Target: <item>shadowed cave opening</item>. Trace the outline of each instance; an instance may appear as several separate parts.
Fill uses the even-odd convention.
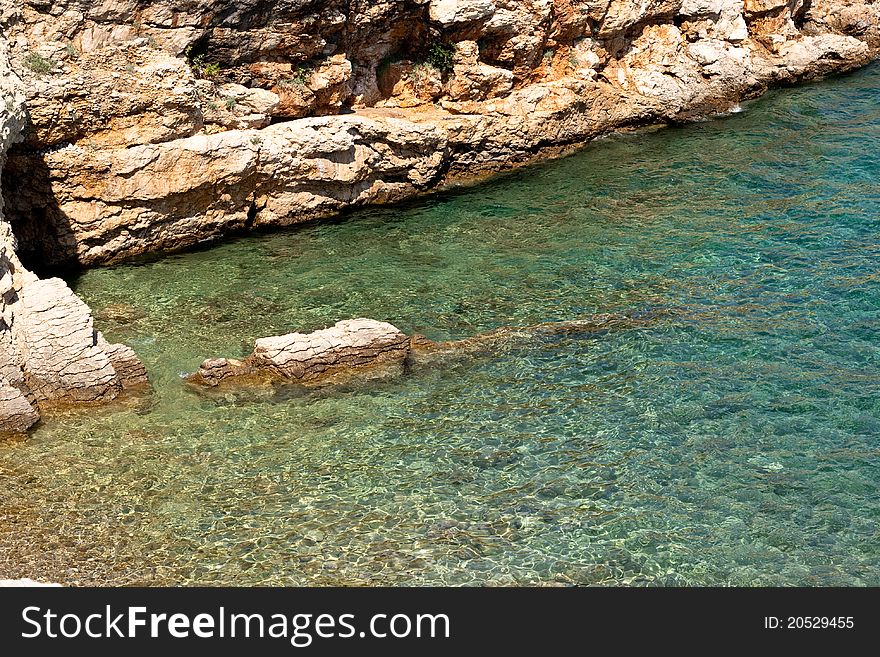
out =
[[[42,154],[27,152],[19,146],[10,150],[2,175],[2,190],[5,217],[10,224],[17,242],[17,253],[24,266],[43,278],[50,276],[59,276],[78,267],[75,244],[68,220],[60,209],[51,184],[50,172]]]

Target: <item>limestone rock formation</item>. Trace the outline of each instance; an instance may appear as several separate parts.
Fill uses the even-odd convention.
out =
[[[18,352],[27,356],[25,381],[36,402],[68,397],[77,401],[99,401],[118,393],[119,379],[107,355],[97,344],[97,338],[90,313],[85,303],[72,294],[64,282],[56,278],[29,282],[19,290],[19,312],[14,323],[15,333],[20,342]]]
[[[0,427],[2,431],[23,433],[39,420],[39,415],[36,410],[28,401],[19,389],[10,385],[3,380],[0,384]]]
[[[345,207],[367,202],[398,200],[438,179],[445,153],[445,133],[433,125],[416,123],[380,114],[373,116],[318,117],[276,124],[261,130],[232,130],[163,143],[96,151],[75,146],[42,155],[43,169],[32,170],[30,157],[12,156],[6,174],[17,177],[44,176],[44,187],[54,190],[51,196],[9,195],[10,212],[37,212],[51,224],[52,239],[45,236],[46,224],[19,227],[19,238],[31,241],[24,248],[51,260],[75,259],[83,263],[105,262],[151,250],[180,248],[245,227],[270,224],[281,225],[323,216]]]
[[[149,382],[147,370],[143,363],[131,347],[120,343],[108,343],[102,334],[97,332],[97,347],[104,352],[117,375],[122,388],[135,388],[145,385]]]
[[[23,143],[11,153],[3,175],[8,212],[25,260],[95,264],[156,250],[173,250],[254,226],[288,225],[331,214],[351,205],[391,202],[429,190],[443,182],[512,166],[621,128],[689,119],[724,110],[776,84],[847,70],[870,61],[880,48],[880,5],[868,0],[649,0],[411,0],[288,2],[205,0],[183,3],[0,1],[0,29],[9,40],[14,70],[25,80],[23,98],[29,116]]]
[[[258,339],[253,353],[243,361],[222,358],[206,360],[197,373],[189,378],[191,382],[215,387],[227,378],[266,374],[296,381],[305,382],[342,371],[378,365],[402,365],[409,350],[409,338],[391,324],[369,319],[343,320],[329,328],[306,334],[297,333]]]
[[[115,398],[124,385],[136,385],[145,382],[145,370],[133,351],[123,345],[108,345],[95,330],[89,309],[59,278],[41,280],[22,266],[16,251],[16,240],[9,224],[2,215],[3,205],[0,201],[0,432],[24,432],[39,420],[39,407],[50,403],[95,402]],[[5,40],[0,39],[0,90],[5,101],[0,108],[0,165],[7,150],[19,137],[25,122],[25,96],[16,75],[8,68]]]
[[[437,22],[446,27],[489,19],[493,16],[496,8],[493,0],[431,0],[429,4],[429,15],[430,19]]]

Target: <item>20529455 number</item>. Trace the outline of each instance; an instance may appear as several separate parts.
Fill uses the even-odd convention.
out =
[[[826,629],[830,628],[837,629],[850,629],[854,627],[854,617],[788,617],[786,627],[790,629]]]

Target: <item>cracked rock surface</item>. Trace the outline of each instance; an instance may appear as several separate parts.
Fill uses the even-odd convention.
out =
[[[402,366],[410,349],[410,338],[391,324],[370,319],[359,318],[339,322],[331,327],[308,333],[295,333],[258,339],[253,353],[242,361],[222,358],[205,360],[197,373],[189,377],[190,382],[215,387],[228,378],[265,375],[305,382],[348,370],[381,364]]]
[[[30,117],[3,173],[7,212],[18,239],[20,257],[50,263],[102,264],[153,251],[173,251],[251,227],[294,224],[330,215],[350,206],[395,202],[453,181],[517,165],[623,128],[692,119],[727,109],[773,86],[851,69],[871,61],[880,46],[880,5],[872,0],[515,0],[246,1],[141,2],[133,0],[0,0],[0,23],[15,72],[24,80],[20,94]]]
[[[42,280],[23,267],[16,253],[16,238],[2,213],[3,205],[0,201],[0,433],[26,431],[40,419],[40,407],[57,403],[103,402],[115,398],[123,387],[145,383],[146,372],[134,352],[124,345],[109,345],[94,328],[90,310],[60,278]],[[10,146],[19,138],[25,122],[24,98],[18,77],[9,69],[4,39],[0,39],[0,90],[5,101],[0,107],[0,164]]]
[[[198,371],[186,377],[189,383],[213,388],[224,383],[247,383],[268,377],[306,383],[317,380],[333,382],[331,377],[381,365],[386,367],[384,374],[399,374],[413,365],[446,361],[455,356],[466,356],[495,349],[500,344],[533,339],[537,336],[548,334],[583,334],[616,330],[645,325],[673,313],[667,312],[642,313],[639,317],[615,314],[599,314],[582,319],[544,323],[522,327],[503,327],[459,340],[435,342],[421,335],[408,336],[391,324],[373,319],[361,318],[341,321],[331,327],[308,333],[294,333],[257,339],[252,354],[243,360],[219,358],[205,360]]]

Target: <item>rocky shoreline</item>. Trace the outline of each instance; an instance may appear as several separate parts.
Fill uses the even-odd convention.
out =
[[[9,224],[2,216],[3,205],[0,199],[0,433],[18,433],[26,431],[40,419],[40,410],[52,405],[102,403],[116,398],[124,388],[141,386],[147,382],[146,370],[134,352],[125,345],[108,343],[94,328],[90,310],[60,278],[42,280],[22,266],[16,252],[16,239]],[[5,102],[0,108],[0,165],[9,145],[17,139],[25,123],[25,113],[19,80],[8,64],[4,41],[0,38],[0,86]]]
[[[869,1],[731,0],[425,0],[287,3],[203,1],[185,4],[126,1],[55,2],[0,0],[0,125],[4,216],[0,220],[0,273],[3,323],[0,327],[0,431],[23,431],[37,421],[40,407],[54,403],[97,403],[115,398],[124,387],[143,384],[147,374],[134,353],[124,345],[110,345],[95,331],[89,310],[60,279],[40,280],[22,265],[106,264],[148,252],[177,250],[249,228],[289,225],[324,217],[358,205],[398,202],[446,183],[508,168],[623,128],[688,120],[725,110],[772,87],[857,68],[875,58],[880,47],[880,6]]]

